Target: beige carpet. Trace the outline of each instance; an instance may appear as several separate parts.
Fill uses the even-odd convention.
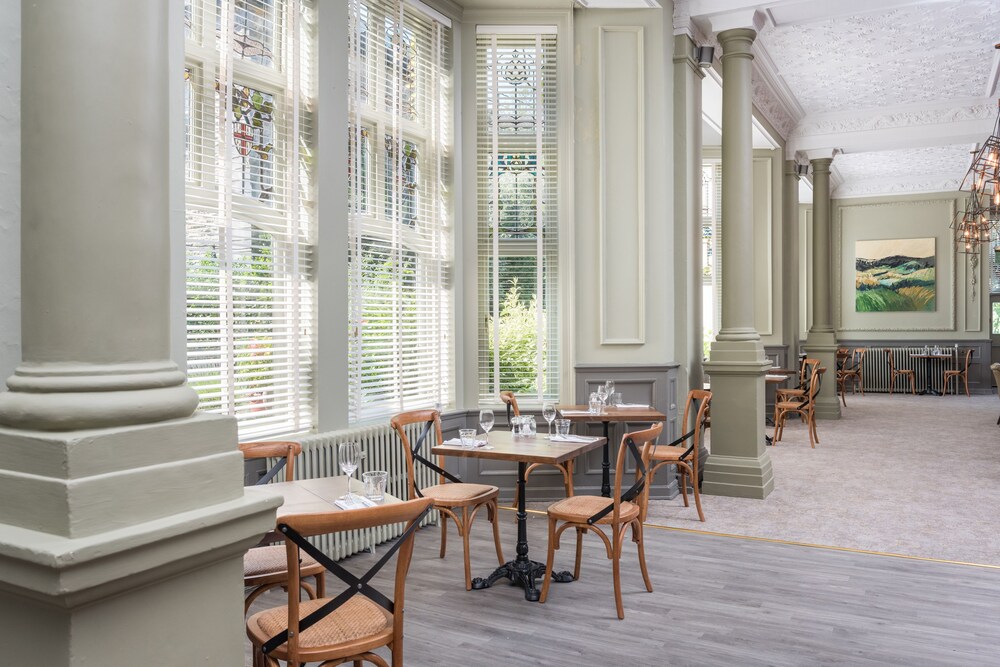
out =
[[[768,449],[774,468],[775,490],[763,501],[703,495],[706,523],[699,522],[694,507],[684,508],[681,499],[651,502],[649,523],[676,527],[981,564],[1000,565],[1000,428],[996,424],[1000,403],[996,396],[929,397],[874,394],[849,396],[841,420],[818,422],[819,444],[811,450],[805,425],[789,422],[781,443]]]

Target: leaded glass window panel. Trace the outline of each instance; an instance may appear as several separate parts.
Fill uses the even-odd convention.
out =
[[[236,0],[234,10],[234,36],[233,47],[237,57],[268,67],[273,67],[274,63],[276,28],[278,24],[275,0]]]
[[[275,95],[246,86],[234,85],[232,107],[233,114],[231,155],[234,192],[262,201],[274,199],[274,171],[275,137],[274,117]]]

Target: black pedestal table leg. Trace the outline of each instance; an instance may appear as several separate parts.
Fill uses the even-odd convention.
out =
[[[605,441],[603,448],[602,477],[602,497],[611,497],[610,474],[610,444],[609,431],[610,421],[603,421],[603,430]]]

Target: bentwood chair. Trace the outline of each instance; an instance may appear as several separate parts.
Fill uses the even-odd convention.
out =
[[[964,382],[966,396],[971,396],[968,383],[968,373],[972,352],[972,348],[966,350],[964,366],[961,370],[957,369],[953,369],[945,370],[943,376],[944,391],[942,395],[947,395],[951,378],[955,380],[955,393],[957,396],[959,389],[959,380],[965,381]]]
[[[465,580],[466,590],[471,590],[472,582],[469,549],[469,531],[479,511],[484,508],[492,525],[496,552],[499,565],[505,564],[499,535],[498,498],[499,490],[496,486],[479,484],[464,483],[444,469],[445,461],[443,456],[439,456],[436,464],[421,454],[425,441],[432,438],[434,444],[441,444],[442,438],[440,415],[437,410],[417,410],[398,414],[391,419],[390,424],[397,434],[405,452],[408,478],[408,496],[411,500],[419,497],[433,499],[433,508],[440,512],[441,539],[439,557],[444,559],[446,552],[448,518],[453,520],[463,541]],[[439,474],[439,484],[421,488],[416,483],[416,467],[417,463]],[[424,429],[412,447],[405,428],[413,424],[424,424]]]
[[[286,564],[285,548],[281,544],[251,548],[244,556],[244,587],[250,591],[245,598],[245,614],[256,599],[265,592],[276,587],[288,588],[290,578]],[[239,445],[245,461],[272,458],[278,459],[277,463],[262,477],[257,481],[255,485],[267,484],[284,468],[285,474],[285,481],[294,480],[294,457],[301,453],[301,447],[298,442],[284,441],[268,441],[243,443]],[[311,599],[324,596],[325,568],[306,554],[299,568],[300,581],[302,577],[315,577],[315,589],[304,581],[299,584]]]
[[[852,365],[845,366],[841,375],[841,388],[843,392],[850,381],[852,388],[852,395],[857,388],[863,396],[864,394],[864,384],[863,363],[866,352],[866,348],[862,347],[854,350]]]
[[[711,391],[694,389],[688,392],[682,423],[682,429],[692,429],[667,445],[658,445],[652,450],[646,487],[647,500],[643,505],[644,510],[641,520],[646,521],[645,510],[648,506],[648,494],[654,480],[655,472],[662,466],[675,465],[679,474],[678,482],[683,496],[684,506],[689,507],[687,488],[690,479],[699,519],[704,523],[705,519],[701,504],[698,476],[699,464],[699,450],[703,439],[712,396]]]
[[[247,620],[247,633],[253,645],[255,664],[279,667],[279,659],[294,667],[317,661],[330,666],[350,662],[359,667],[366,661],[381,667],[390,667],[384,659],[371,651],[385,645],[391,650],[392,667],[402,667],[405,583],[412,555],[415,530],[434,502],[429,497],[371,508],[284,516],[278,521],[278,530],[285,540],[286,563],[291,574],[287,604],[256,613]],[[369,571],[359,578],[318,550],[305,538],[331,533],[358,530],[395,523],[406,523],[404,531]],[[334,598],[323,598],[302,602],[294,592],[302,577],[297,564],[308,555],[314,557],[347,585],[343,593]],[[396,559],[393,596],[392,600],[372,586],[371,579],[394,555]]]
[[[816,359],[803,358],[800,365],[799,380],[797,387],[784,389],[779,387],[776,391],[774,420],[776,423],[777,417],[777,404],[781,402],[785,402],[790,400],[804,398],[808,391],[810,380],[815,370],[819,368],[820,361]]]
[[[805,396],[794,396],[784,401],[776,401],[775,412],[775,428],[772,445],[777,445],[783,434],[785,421],[789,415],[797,414],[804,418],[808,428],[811,447],[815,448],[815,443],[819,441],[816,430],[815,413],[815,403],[821,384],[818,360],[807,359],[806,363],[815,360],[816,364],[811,364],[812,371],[809,380],[809,387]]]
[[[898,376],[909,380],[911,390],[911,394],[915,395],[915,371],[911,369],[895,369],[893,351],[887,347],[884,351],[886,355],[888,366],[889,364],[890,375],[889,392],[890,396],[893,394],[895,382]]]
[[[835,359],[836,363],[836,386],[837,392],[840,396],[844,406],[846,407],[845,373],[850,366],[850,360],[852,356],[851,349],[844,347],[837,348]]]
[[[573,478],[573,460],[560,464],[531,463],[526,469],[525,474],[526,483],[532,471],[542,466],[552,465],[562,474],[566,496],[570,497],[574,495]],[[520,415],[518,404],[516,397],[512,391],[500,391],[500,397],[506,407],[508,423],[511,421],[511,417]]]
[[[543,586],[539,602],[546,602],[552,577],[555,551],[559,549],[560,535],[570,527],[576,530],[576,555],[574,578],[578,580],[580,576],[583,534],[591,532],[599,536],[605,545],[608,557],[613,563],[613,582],[618,619],[624,618],[620,576],[620,562],[625,537],[630,529],[633,541],[637,544],[640,568],[647,592],[653,591],[647,570],[644,553],[642,517],[645,513],[646,494],[644,490],[652,443],[662,432],[663,424],[659,423],[644,431],[627,433],[623,437],[618,452],[612,499],[599,496],[579,495],[564,499],[548,506],[548,552]],[[630,452],[636,463],[638,481],[623,493],[622,482],[625,476],[625,459]],[[611,528],[610,537],[602,530],[602,526]]]

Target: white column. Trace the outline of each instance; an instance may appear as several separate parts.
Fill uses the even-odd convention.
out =
[[[819,418],[836,419],[842,416],[836,383],[836,350],[838,345],[835,331],[832,325],[831,308],[832,297],[831,286],[831,226],[830,169],[833,159],[833,150],[823,151],[824,157],[811,158],[813,177],[813,218],[812,277],[813,321],[804,348],[809,356],[820,360],[821,366],[827,369],[824,375],[816,404],[816,414]]]
[[[756,36],[755,29],[737,27],[718,33],[723,52],[722,185],[722,318],[720,331],[711,349],[711,357],[704,367],[711,378],[712,402],[711,454],[704,468],[704,492],[710,494],[759,498],[767,496],[774,487],[772,466],[764,444],[765,394],[764,375],[770,365],[755,327],[753,270],[755,258],[753,254],[752,105],[751,88],[752,44]]]
[[[168,25],[181,20],[180,4],[169,0],[35,1],[22,3],[22,362],[0,399],[0,633],[7,663],[44,665],[243,664],[241,555],[272,523],[277,499],[258,493],[245,495],[233,419],[193,414],[198,398],[169,356],[168,82],[183,73],[183,53],[168,54]]]

